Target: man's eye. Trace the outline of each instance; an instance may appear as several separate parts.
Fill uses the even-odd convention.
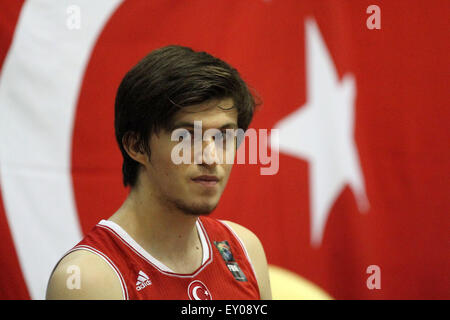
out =
[[[216,133],[214,136],[214,140],[217,141],[222,141],[224,137],[223,133],[221,131],[220,133]]]
[[[234,139],[235,135],[235,134],[234,130],[227,130],[225,133],[225,137],[227,140],[232,139],[230,140]]]
[[[199,142],[201,143],[203,138],[202,135],[194,135],[193,131],[191,134],[193,144],[195,142]]]
[[[184,140],[186,140],[190,138],[193,134],[186,130],[183,130],[179,136],[179,141]]]

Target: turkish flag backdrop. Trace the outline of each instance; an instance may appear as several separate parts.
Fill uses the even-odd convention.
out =
[[[58,257],[76,243],[77,235],[59,247],[54,239],[63,239],[73,224],[62,216],[68,212],[63,206],[73,207],[80,237],[102,219],[108,218],[121,204],[127,193],[121,182],[121,156],[114,138],[114,101],[117,88],[124,74],[145,55],[154,49],[170,44],[180,44],[213,54],[237,68],[246,82],[257,91],[263,102],[255,116],[250,128],[269,130],[315,103],[308,93],[315,68],[311,61],[316,56],[308,41],[320,41],[337,78],[329,83],[343,83],[346,76],[351,77],[353,99],[347,104],[351,111],[351,134],[348,138],[358,159],[355,166],[360,174],[367,206],[363,211],[358,204],[358,194],[345,179],[337,179],[332,171],[324,175],[324,181],[337,181],[337,194],[316,198],[327,207],[319,242],[312,242],[314,169],[321,170],[314,157],[299,156],[283,150],[283,141],[310,141],[311,136],[280,135],[279,171],[274,175],[260,175],[261,164],[234,165],[227,187],[212,217],[234,221],[245,226],[257,234],[264,246],[269,264],[283,267],[311,281],[337,299],[449,299],[449,157],[449,27],[450,1],[378,1],[380,29],[369,29],[367,21],[373,13],[366,10],[374,1],[298,0],[138,1],[73,1],[43,2],[38,6],[30,1],[0,1],[0,216],[1,242],[0,299],[43,299],[48,276]],[[67,114],[70,146],[62,149],[57,132],[47,129],[63,121],[56,115],[69,106],[61,104],[51,110],[46,107],[71,78],[70,70],[85,39],[103,6],[110,6],[87,48],[82,67],[73,67],[80,82],[73,89],[73,111]],[[63,198],[46,188],[46,183],[56,186],[65,169],[70,176],[73,204],[62,200],[53,206],[54,201]],[[15,137],[32,126],[31,136],[49,145],[20,159],[18,153],[34,146]],[[15,57],[35,54],[34,45],[52,55],[52,67],[46,67],[44,53],[39,64]],[[381,288],[369,288],[367,268],[372,265],[380,267]],[[66,8],[72,5],[79,9],[80,27],[72,29],[67,21],[74,13]],[[67,166],[62,168],[50,162],[60,154],[67,155]],[[317,145],[333,146],[332,135],[324,135],[324,140],[314,140]],[[18,183],[32,177],[38,180],[39,194],[27,183]],[[339,167],[339,158],[326,157],[318,160]],[[44,166],[33,167],[40,159],[48,154],[51,158]],[[45,261],[45,266],[33,269],[33,259]],[[331,97],[326,103],[337,108],[341,105]],[[34,24],[26,22],[32,9]],[[328,85],[319,88],[327,98]],[[24,34],[34,41],[20,42]],[[41,73],[47,74],[51,82],[44,81]],[[330,120],[340,124],[339,115]]]

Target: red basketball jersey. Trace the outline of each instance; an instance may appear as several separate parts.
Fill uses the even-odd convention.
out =
[[[213,299],[222,300],[261,299],[255,274],[245,247],[233,230],[223,222],[206,217],[198,218],[196,224],[203,249],[203,260],[201,266],[191,274],[181,274],[175,273],[145,250],[123,229],[116,223],[106,220],[101,221],[71,250],[67,254],[76,250],[86,250],[96,254],[107,262],[115,272],[121,284],[124,299],[136,300],[140,299],[209,300]]]

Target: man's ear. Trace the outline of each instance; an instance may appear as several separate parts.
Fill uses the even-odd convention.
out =
[[[143,150],[139,143],[138,134],[133,132],[128,132],[123,136],[122,140],[122,144],[124,149],[131,158],[141,164],[145,166],[149,160],[148,157],[147,153]]]

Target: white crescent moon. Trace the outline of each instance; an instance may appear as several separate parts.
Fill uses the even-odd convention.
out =
[[[198,296],[196,291],[200,288],[202,287],[200,286],[195,286],[193,289],[192,293],[195,300],[201,300]]]

